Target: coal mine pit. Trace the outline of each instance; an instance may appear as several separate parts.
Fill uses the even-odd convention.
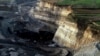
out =
[[[33,31],[26,28],[27,26],[25,25],[29,23],[28,22],[18,21],[13,21],[15,22],[10,22],[10,25],[12,25],[7,27],[7,32],[9,32],[9,34],[16,35],[14,36],[18,37],[22,39],[29,40],[30,42],[34,42],[34,41],[38,43],[45,43],[52,42],[53,36],[54,38],[54,33],[50,31],[46,31],[42,30],[44,31],[40,30],[37,32],[33,30]]]
[[[15,35],[23,39],[27,39],[31,41],[36,41],[41,43],[44,42],[52,41],[54,34],[54,33],[47,31],[39,31],[38,33],[36,32],[30,31],[26,29],[21,29],[23,30],[19,30],[15,31]]]
[[[0,20],[3,20],[5,18],[1,16],[0,15]]]
[[[15,19],[13,20],[12,18],[8,18],[6,19],[2,16],[0,16],[0,25],[1,23],[0,30],[0,34],[2,38],[2,39],[0,38],[0,56],[64,56],[68,55],[66,56],[71,56],[69,51],[71,50],[68,50],[68,48],[61,47],[54,42],[53,43],[53,38],[55,33],[51,31],[45,30],[40,30],[37,32],[33,30],[30,30],[30,28],[25,28],[27,27],[26,25],[30,23],[32,24],[31,22],[19,21]],[[36,29],[35,27],[34,29]]]

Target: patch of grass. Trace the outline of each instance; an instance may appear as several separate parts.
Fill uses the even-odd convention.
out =
[[[80,14],[77,13],[74,15],[79,16],[100,16],[100,14],[84,14],[86,13]]]
[[[96,30],[100,30],[100,21],[95,21],[94,23],[96,23],[91,25],[91,28],[96,29]],[[97,24],[95,25],[95,24]]]
[[[100,30],[100,27],[98,26],[91,26],[92,29]]]
[[[61,5],[69,5],[82,7],[88,7],[93,8],[91,7],[96,8],[100,8],[100,0],[63,0],[59,2],[56,4]]]
[[[98,21],[94,23],[96,23],[96,24],[100,25],[100,21]]]

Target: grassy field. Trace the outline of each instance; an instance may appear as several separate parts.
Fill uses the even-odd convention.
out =
[[[75,8],[100,8],[100,0],[61,0],[56,4],[61,5],[70,5],[74,7]],[[100,13],[98,12],[99,13],[95,13],[91,14],[89,11],[87,15],[87,11],[85,14],[85,12],[80,14],[80,10],[79,13],[75,13],[77,17],[78,16],[90,17],[95,16],[100,17]],[[95,26],[95,24],[93,28],[99,29],[100,31],[100,26]],[[96,23],[96,24],[100,25],[100,21],[98,21],[94,23]],[[83,18],[78,18],[81,19]],[[91,12],[93,12],[92,10]],[[96,10],[95,12],[97,12]],[[83,19],[85,19],[84,17]],[[82,11],[81,10],[81,12],[82,12]],[[88,19],[87,20],[88,22]]]
[[[96,23],[96,24],[100,25],[100,21],[98,21],[94,23]]]
[[[63,0],[59,2],[58,1],[58,5],[70,5],[78,7],[82,7],[91,8],[100,8],[100,0]]]

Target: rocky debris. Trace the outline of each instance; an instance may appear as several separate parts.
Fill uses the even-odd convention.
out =
[[[51,47],[41,46],[40,49],[43,50],[44,50],[45,54],[45,55],[52,56],[64,56],[68,55],[69,51],[65,49],[67,49],[68,48],[63,48],[55,47]]]
[[[0,50],[0,56],[28,56],[28,55],[25,50],[21,48],[9,47],[5,47],[1,49]]]
[[[5,38],[2,34],[0,30],[0,39],[5,39]]]
[[[73,55],[75,56],[100,56],[100,50],[98,48],[100,47],[98,42],[94,42],[96,43],[92,43],[88,45],[84,46]],[[99,47],[96,47],[97,46]]]
[[[99,41],[96,45],[96,46],[98,49],[99,51],[100,49],[100,43]]]
[[[65,25],[59,26],[59,28],[57,30],[53,39],[53,41],[57,43],[58,45],[71,48],[75,49],[76,47],[75,46],[77,42],[77,38],[76,37],[78,30],[78,29],[74,27],[76,26],[71,26],[75,24],[69,24],[71,23]]]
[[[50,47],[46,45],[44,46],[45,45],[32,44],[32,42],[30,43],[26,43],[14,42],[7,40],[9,41],[1,40],[0,45],[0,52],[1,54],[0,55],[6,56],[7,55],[14,56],[12,55],[20,56],[18,55],[23,56],[23,55],[26,56],[34,56],[38,54],[45,56],[64,56],[68,55],[69,51],[68,52],[67,48],[59,47]],[[5,54],[4,55],[4,53],[5,53]]]

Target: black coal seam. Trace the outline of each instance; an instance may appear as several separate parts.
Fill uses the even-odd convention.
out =
[[[21,43],[21,42],[13,42],[9,40],[3,40],[3,39],[0,39],[0,44],[4,44],[4,45],[9,44],[9,45],[15,45],[15,46],[23,47],[24,46],[24,47],[32,48],[33,49],[33,48],[40,48],[41,49],[42,47],[47,47],[47,46],[44,45],[38,45],[33,43],[31,44],[31,43]],[[50,48],[66,48],[66,47],[50,47]],[[48,47],[49,47],[49,46]]]
[[[4,40],[0,39],[0,45],[4,45],[7,46],[5,45],[9,46],[8,45],[16,47],[26,48],[25,49],[33,51],[34,49],[38,49],[37,48],[36,46],[32,46],[27,43],[14,42],[8,40]]]
[[[42,49],[48,46],[41,46],[41,45],[31,44],[31,43],[19,43],[19,42],[13,42],[8,40],[2,40],[2,39],[0,39],[0,45],[4,45],[9,47],[9,44],[10,46],[14,46],[14,47],[20,47],[26,50],[33,51],[35,50],[37,52],[41,53],[42,54],[44,53],[45,55],[50,55],[50,53],[52,54],[52,55],[56,53],[53,53],[49,51],[49,52],[44,49]],[[58,48],[58,49],[63,47],[48,47],[48,48],[51,48],[51,50],[56,48],[56,49]],[[42,47],[44,47],[42,48]],[[67,50],[67,49],[66,49]],[[39,51],[38,50],[39,50]]]
[[[7,40],[0,39],[0,44],[6,44],[13,45],[21,47],[25,47],[33,49],[36,48],[40,48],[41,50],[43,46],[44,49],[45,47],[52,48],[65,48],[69,50],[71,50],[71,49],[64,47],[51,47],[43,45],[39,45],[32,43],[33,44],[29,43],[26,43],[14,42]]]
[[[1,16],[0,15],[0,20],[3,20],[5,18]]]

